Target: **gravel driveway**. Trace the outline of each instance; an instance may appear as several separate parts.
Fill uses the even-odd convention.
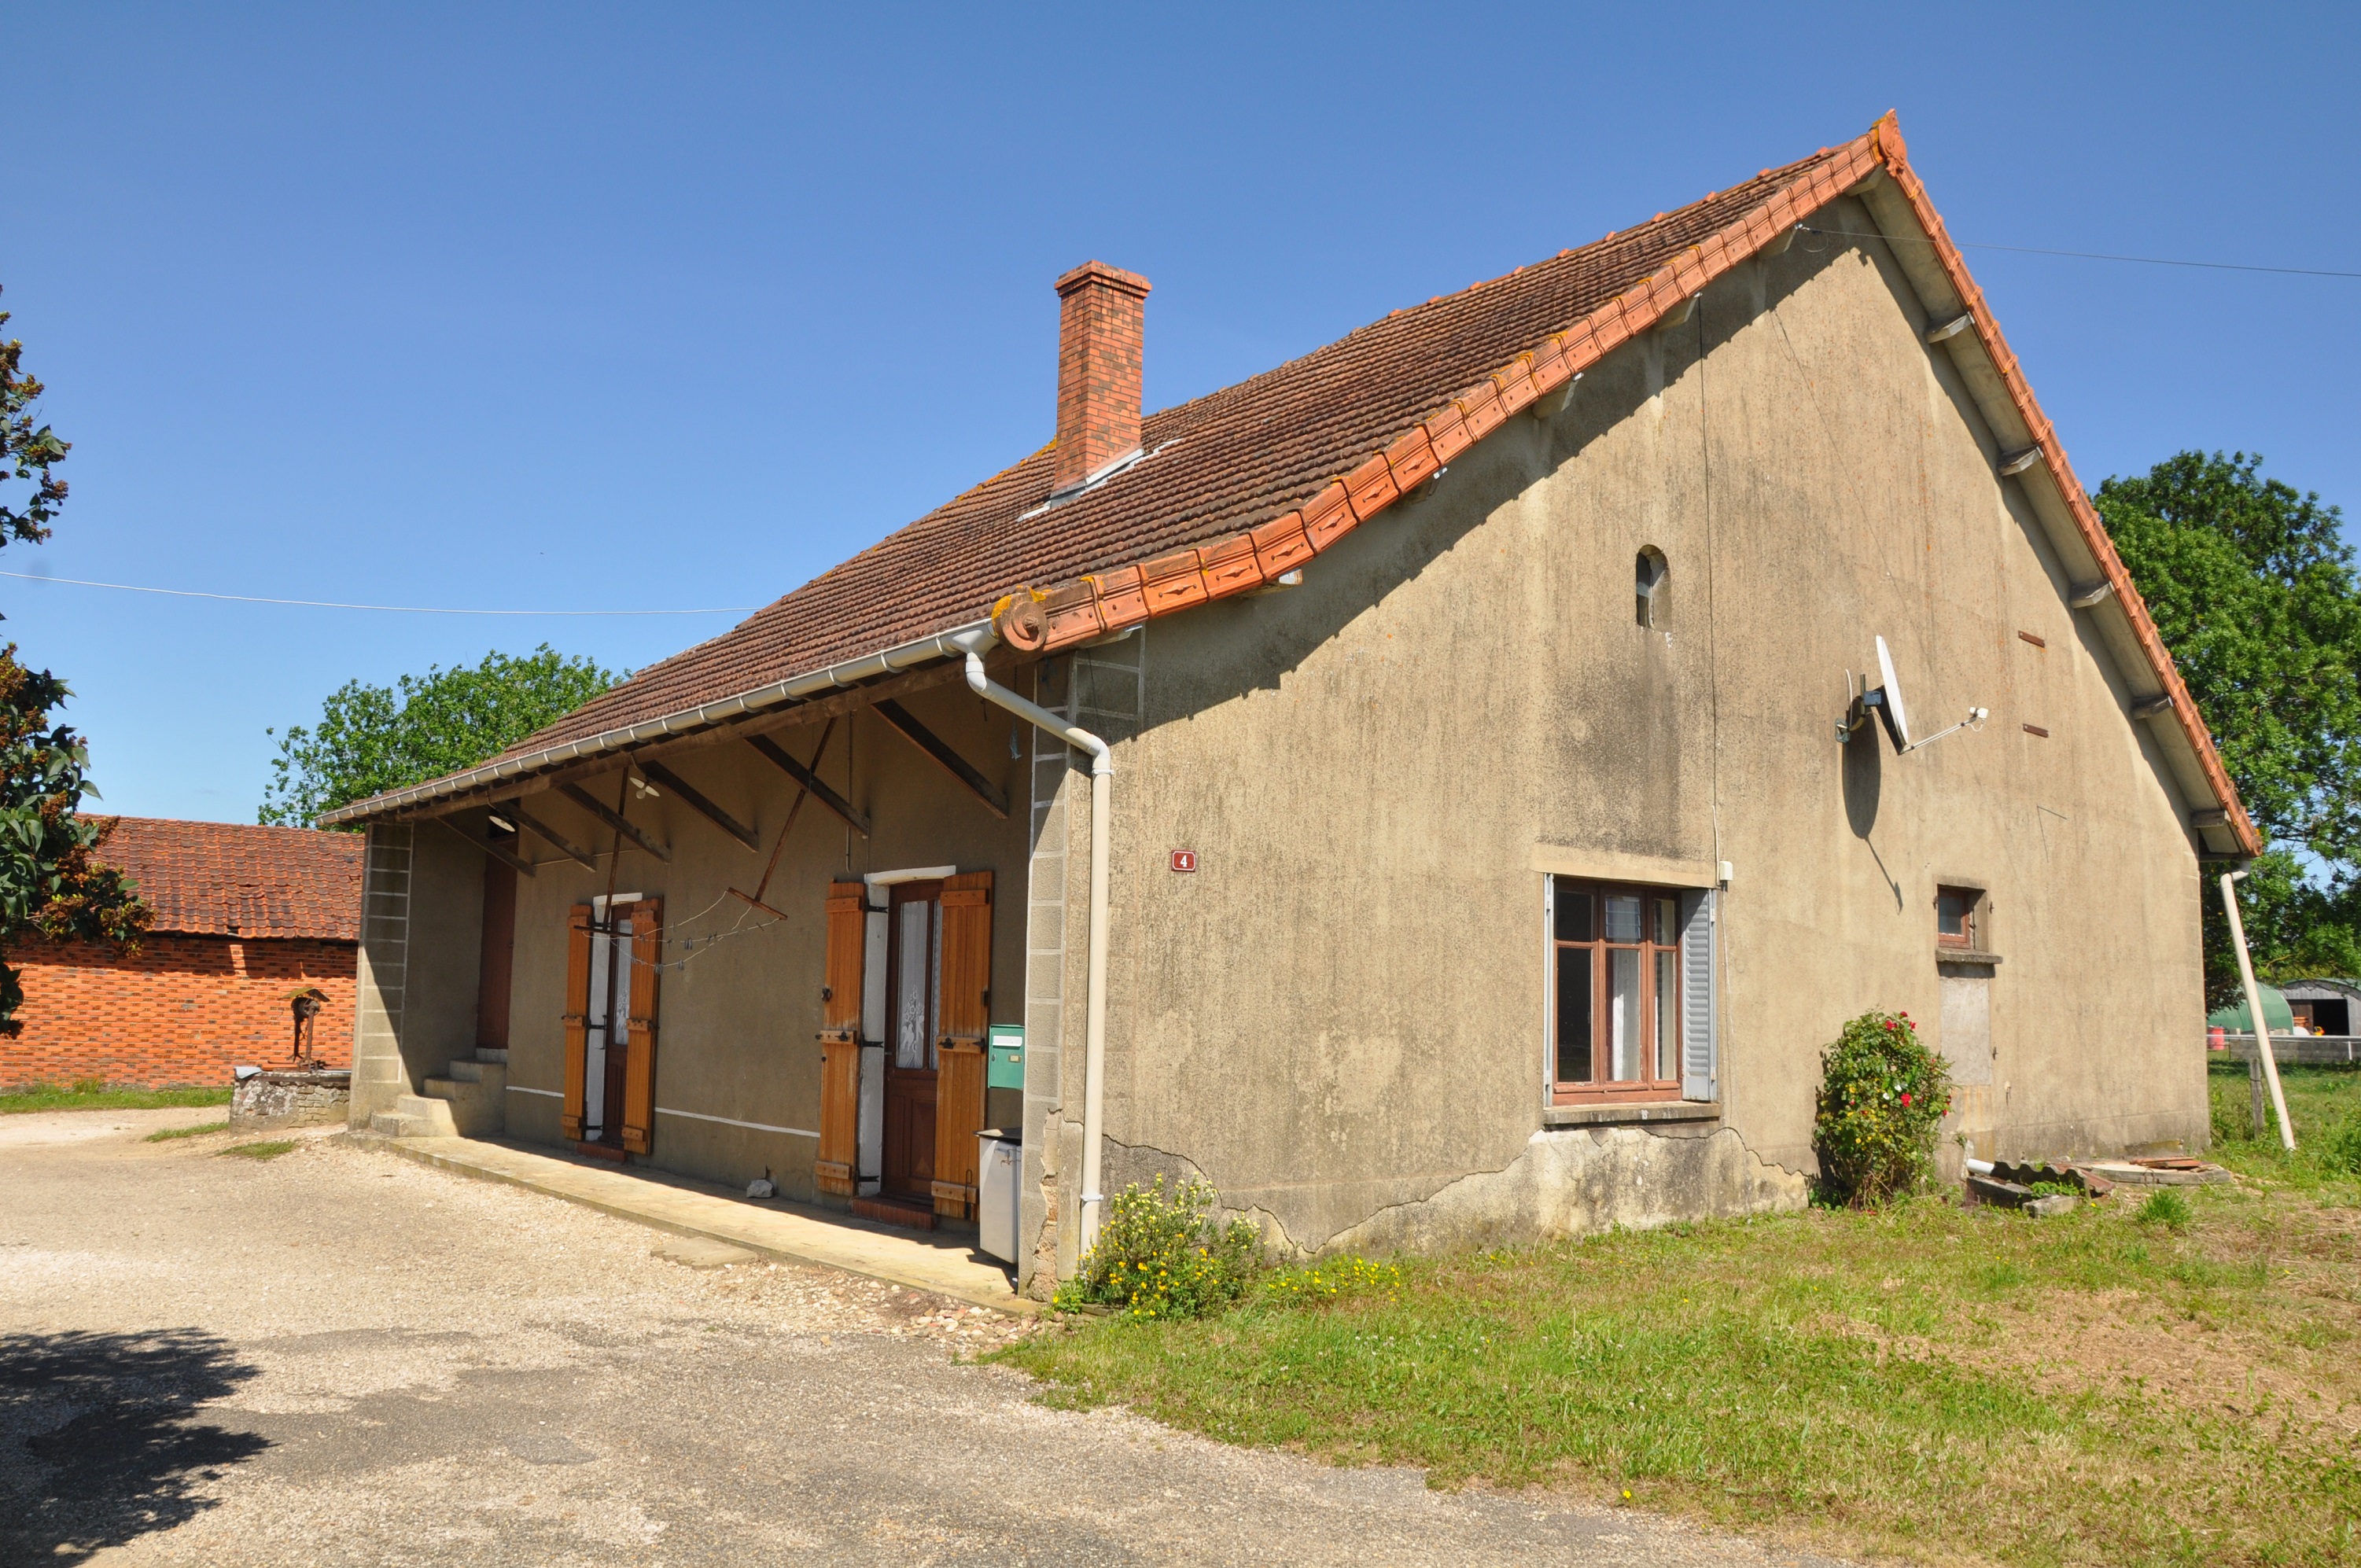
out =
[[[550,1198],[466,1179],[322,1136],[267,1163],[223,1155],[226,1134],[148,1144],[145,1133],[219,1117],[220,1111],[48,1113],[0,1121],[0,1563],[403,1564],[1044,1563],[1762,1563],[1796,1559],[1629,1512],[1602,1511],[1544,1497],[1433,1493],[1410,1470],[1331,1468],[1284,1453],[1224,1448],[1120,1412],[1063,1413],[1034,1404],[1028,1379],[964,1359],[1021,1329],[1000,1317],[854,1276],[755,1262],[700,1269],[658,1255],[667,1237]]]

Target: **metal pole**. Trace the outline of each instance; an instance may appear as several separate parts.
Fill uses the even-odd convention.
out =
[[[2244,871],[2224,873],[2221,879],[2222,893],[2233,937],[2255,1036],[2257,1053],[2269,1088],[2284,1149],[2292,1152],[2296,1145],[2271,1047],[2270,1037],[2243,928],[2243,925],[2234,884],[2249,873]]]

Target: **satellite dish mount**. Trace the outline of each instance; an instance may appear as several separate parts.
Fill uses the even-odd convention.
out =
[[[1888,646],[1882,635],[1875,638],[1880,685],[1870,686],[1866,674],[1861,677],[1860,689],[1853,695],[1847,718],[1836,727],[1839,743],[1849,743],[1868,724],[1872,712],[1887,734],[1897,755],[1905,755],[1961,729],[1980,728],[1989,716],[1987,707],[1971,707],[1963,720],[1933,734],[1915,740],[1910,734],[1907,711]]]

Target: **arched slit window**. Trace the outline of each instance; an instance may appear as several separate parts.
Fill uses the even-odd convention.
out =
[[[1636,560],[1636,620],[1642,628],[1656,628],[1664,624],[1667,606],[1664,590],[1667,582],[1668,565],[1665,555],[1653,545],[1639,551]]]

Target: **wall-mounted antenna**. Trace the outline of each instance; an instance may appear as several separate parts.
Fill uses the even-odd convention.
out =
[[[1862,688],[1855,696],[1846,721],[1838,725],[1839,742],[1849,742],[1868,722],[1872,710],[1886,731],[1897,755],[1906,755],[1961,729],[1979,728],[1990,717],[1988,708],[1972,707],[1963,719],[1932,735],[1914,740],[1909,732],[1906,707],[1886,641],[1881,635],[1875,638],[1881,685],[1868,687],[1866,674],[1862,678]]]

